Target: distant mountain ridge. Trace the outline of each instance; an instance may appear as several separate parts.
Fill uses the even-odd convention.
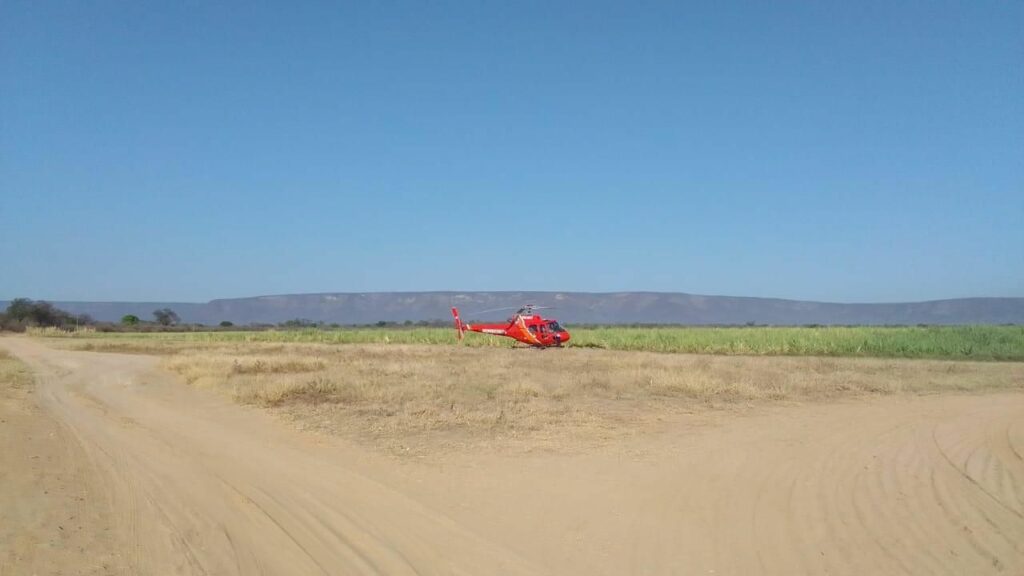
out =
[[[682,293],[641,292],[590,293],[580,292],[480,292],[380,292],[301,294],[219,299],[204,303],[160,302],[53,302],[60,308],[78,314],[88,314],[98,320],[116,321],[128,313],[150,320],[156,308],[171,308],[186,322],[213,325],[225,320],[238,324],[277,323],[298,318],[327,323],[358,324],[448,319],[450,306],[459,306],[465,319],[481,320],[507,317],[507,312],[478,313],[483,310],[518,306],[527,303],[557,307],[549,314],[568,324],[631,324],[741,325],[749,323],[779,325],[820,324],[825,325],[1002,324],[1024,324],[1024,298],[965,298],[904,303],[852,304],[749,297],[711,296]]]

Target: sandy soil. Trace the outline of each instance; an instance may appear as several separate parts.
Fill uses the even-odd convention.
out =
[[[113,537],[113,522],[110,503],[91,462],[72,431],[41,409],[36,399],[31,375],[26,373],[0,373],[0,576],[30,574],[102,575],[119,573],[125,565]],[[12,361],[0,358],[8,366]]]
[[[435,459],[401,459],[360,448],[350,442],[292,430],[260,409],[243,408],[218,395],[187,387],[146,356],[57,351],[26,338],[0,338],[0,343],[31,366],[39,378],[35,397],[41,412],[1,404],[4,411],[3,461],[23,463],[3,473],[5,517],[22,524],[0,530],[0,573],[106,573],[122,574],[1024,574],[1024,394],[894,396],[872,400],[693,414],[663,425],[663,432],[577,453],[449,453]],[[47,556],[32,551],[49,540],[67,505],[81,524],[77,563],[69,563],[74,547],[48,565]],[[38,491],[52,477],[74,472],[57,501]],[[31,455],[41,450],[51,455],[33,466]],[[44,431],[45,447],[25,439]],[[20,510],[8,517],[6,507],[18,499]]]

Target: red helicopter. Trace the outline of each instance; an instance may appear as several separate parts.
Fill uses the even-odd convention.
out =
[[[509,337],[528,345],[539,348],[559,347],[570,340],[570,334],[553,319],[545,319],[533,311],[543,308],[531,305],[526,305],[517,310],[513,316],[505,323],[473,324],[466,324],[461,321],[458,309],[453,306],[452,311],[459,340],[461,340],[466,331]]]

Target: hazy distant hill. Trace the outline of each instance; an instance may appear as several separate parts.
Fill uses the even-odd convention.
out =
[[[144,302],[55,302],[60,308],[76,313],[86,313],[97,319],[113,321],[126,314],[134,314],[149,320],[154,309],[168,307],[176,311],[183,321],[214,324],[226,319],[237,324],[276,323],[297,318],[341,324],[366,324],[381,321],[391,321],[448,319],[451,305],[459,306],[466,320],[498,319],[507,316],[507,312],[478,313],[483,310],[531,303],[557,307],[549,313],[567,324],[592,323],[740,324],[748,323],[786,325],[817,324],[962,324],[1024,323],[1024,298],[968,298],[910,303],[846,304],[759,298],[693,295],[681,293],[626,292],[614,293],[533,292],[401,292],[397,293],[343,293],[286,295],[214,300],[207,303]]]

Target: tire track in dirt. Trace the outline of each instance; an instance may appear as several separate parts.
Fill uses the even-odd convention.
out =
[[[1012,450],[1024,413],[1024,393],[881,398],[873,400],[755,410],[745,415],[723,414],[716,423],[693,426],[682,420],[663,433],[614,452],[578,455],[538,455],[519,458],[470,456],[451,458],[435,472],[411,472],[405,488],[426,501],[443,502],[457,495],[464,504],[447,512],[492,538],[522,543],[529,535],[532,519],[543,518],[544,538],[530,541],[530,556],[559,574],[1024,574],[1024,519],[1020,518],[1018,496],[1024,486],[1024,467]],[[481,521],[501,516],[501,524]],[[487,483],[484,475],[503,481]]]
[[[95,462],[108,485],[121,530],[122,547],[132,551],[130,573],[167,574],[533,574],[543,572],[497,543],[485,541],[457,524],[346,465],[346,453],[310,443],[308,438],[285,428],[262,412],[240,408],[222,399],[187,388],[172,377],[154,369],[153,358],[54,351],[27,339],[3,342],[40,374],[44,407],[73,430]],[[240,495],[250,504],[239,505]]]

